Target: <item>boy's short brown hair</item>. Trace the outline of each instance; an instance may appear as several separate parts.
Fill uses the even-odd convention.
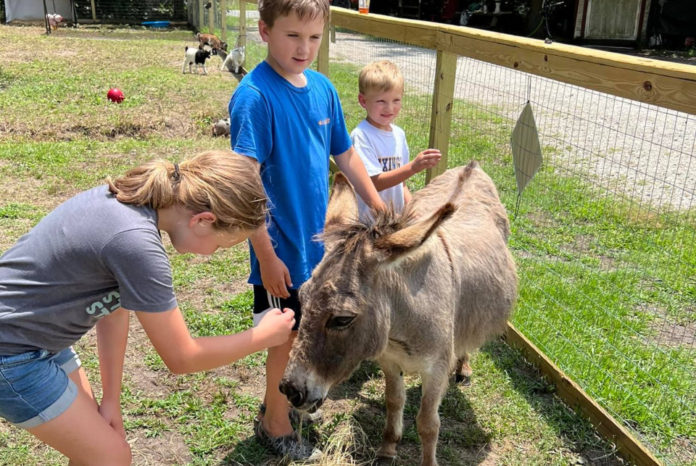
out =
[[[404,83],[403,77],[398,67],[393,63],[387,60],[383,60],[372,62],[361,69],[359,76],[359,92],[363,95],[370,91],[385,92],[397,88],[403,91]]]
[[[269,27],[273,27],[275,20],[294,12],[300,19],[313,19],[322,17],[325,23],[328,22],[330,9],[329,0],[258,0],[258,8],[260,19]]]

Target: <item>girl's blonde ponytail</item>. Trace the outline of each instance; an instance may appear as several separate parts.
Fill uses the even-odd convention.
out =
[[[148,162],[129,171],[124,175],[113,180],[107,180],[110,190],[120,202],[159,209],[178,204],[196,213],[207,211],[212,212],[217,218],[215,227],[226,230],[240,229],[251,230],[259,227],[264,223],[266,214],[266,197],[256,164],[250,159],[230,151],[213,150],[200,153],[189,159],[177,164],[161,159]]]

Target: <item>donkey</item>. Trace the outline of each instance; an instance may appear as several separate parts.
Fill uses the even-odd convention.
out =
[[[299,291],[303,316],[280,387],[293,405],[300,410],[314,411],[323,403],[331,387],[348,378],[364,359],[377,360],[385,375],[386,421],[382,442],[377,454],[380,459],[395,459],[397,444],[402,436],[405,395],[403,373],[419,373],[422,380],[421,404],[416,420],[422,447],[422,465],[436,465],[436,447],[440,424],[438,409],[453,369],[462,376],[468,355],[488,339],[504,330],[517,294],[517,275],[513,259],[507,247],[509,224],[505,209],[500,202],[495,185],[476,161],[465,166],[449,170],[415,193],[401,216],[391,211],[378,213],[371,225],[358,221],[355,192],[342,174],[336,175],[325,222],[325,256]]]

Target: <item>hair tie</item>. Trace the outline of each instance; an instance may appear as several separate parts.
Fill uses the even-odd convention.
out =
[[[175,182],[180,180],[180,174],[179,167],[178,163],[174,163],[174,172],[172,176]]]

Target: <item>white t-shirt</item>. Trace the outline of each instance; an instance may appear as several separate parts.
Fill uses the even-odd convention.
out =
[[[356,150],[363,162],[370,177],[399,168],[409,162],[409,151],[404,131],[398,126],[391,124],[391,131],[382,130],[370,124],[367,120],[362,120],[351,133],[351,139]],[[403,182],[393,187],[382,190],[378,193],[386,205],[392,205],[396,212],[402,212],[404,204]],[[359,214],[361,219],[370,219],[369,208],[358,195]]]

